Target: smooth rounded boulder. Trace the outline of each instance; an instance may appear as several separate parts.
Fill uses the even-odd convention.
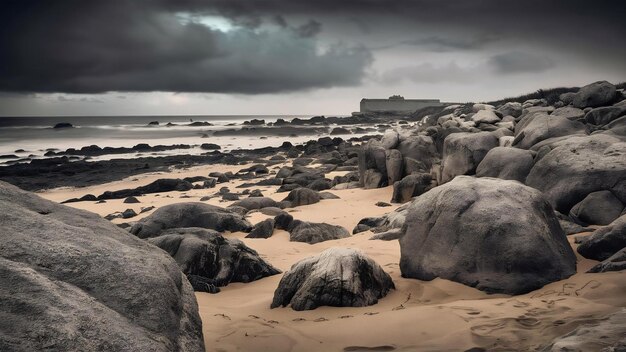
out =
[[[403,277],[430,280],[438,277],[458,282],[491,293],[522,294],[539,288],[549,283],[567,278],[576,272],[576,258],[550,205],[540,192],[515,181],[459,176],[449,183],[435,188],[415,199],[408,209],[400,243],[401,251],[400,268]]]
[[[0,181],[0,223],[2,243],[0,252],[0,351],[174,351],[189,352],[204,351],[202,326],[195,297],[191,286],[174,260],[163,251],[121,229],[93,213],[60,205],[19,189]]]
[[[310,310],[322,306],[347,307],[362,307],[375,304],[395,287],[391,278],[378,264],[359,250],[333,247],[326,250],[316,256],[304,259],[294,264],[281,280],[274,294],[271,308],[291,306],[295,311]]]
[[[508,147],[496,147],[489,151],[478,166],[476,172],[476,177],[491,177],[509,180],[516,180],[523,183],[534,164],[533,153],[527,150]]]
[[[572,208],[569,214],[571,218],[576,220],[580,223],[598,225],[608,225],[620,216],[625,206],[620,201],[611,191],[604,190],[602,191],[593,192],[588,195],[579,203]]]
[[[623,215],[609,225],[596,229],[593,234],[584,239],[577,249],[577,252],[586,258],[602,261],[607,259],[615,254],[622,249],[626,247],[626,215]]]
[[[443,152],[443,166],[442,170],[441,183],[447,182],[459,175],[473,174],[480,163],[488,152],[499,145],[499,139],[489,132],[481,132],[477,133],[455,133],[446,137],[444,141]]]
[[[135,235],[141,238],[155,237],[165,230],[175,228],[197,227],[215,230],[220,232],[225,231],[236,232],[238,231],[249,232],[253,226],[241,215],[223,208],[216,206],[198,202],[187,202],[168,205],[159,208],[150,215],[140,220],[131,227],[130,232]]]

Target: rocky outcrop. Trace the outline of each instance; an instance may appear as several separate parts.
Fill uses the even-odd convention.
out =
[[[259,257],[258,253],[237,239],[226,239],[218,232],[201,228],[178,228],[164,231],[160,236],[146,239],[151,243],[166,251],[174,258],[185,274],[199,276],[218,287],[227,285],[232,282],[249,282],[280,273],[281,272]]]
[[[538,113],[530,114],[520,120],[519,125],[522,128],[516,128],[515,138],[513,142],[513,146],[524,149],[528,149],[540,142],[552,138],[566,136],[576,134],[580,134],[584,135],[586,132],[586,126],[582,123],[578,121],[568,119],[564,117],[549,115],[543,111]]]
[[[573,95],[572,104],[574,107],[583,109],[587,107],[596,107],[610,104],[616,97],[617,94],[615,85],[605,81],[600,81],[585,86],[581,88]]]
[[[596,230],[581,243],[577,249],[578,253],[587,258],[601,261],[607,259],[622,249],[626,247],[626,215],[623,215],[608,225],[600,228]]]
[[[126,350],[141,351],[204,351],[201,323],[195,298],[191,286],[174,261],[166,253],[135,237],[93,213],[67,207],[45,200],[0,181],[0,223],[2,242],[0,246],[0,338],[1,349],[8,351],[36,351],[47,350],[70,351]]]
[[[423,280],[431,280],[438,277],[459,282],[490,293],[521,294],[541,287],[548,283],[569,277],[576,272],[575,257],[552,209],[541,193],[517,182],[490,178],[459,177],[420,196],[409,206],[404,227],[404,234],[400,239],[401,253],[400,268],[403,276]]]
[[[361,307],[375,304],[391,290],[395,288],[390,276],[376,263],[360,251],[346,248],[329,248],[316,256],[304,259],[294,264],[281,280],[274,294],[271,308],[290,305],[295,311],[310,310],[322,306],[349,307]]]
[[[130,232],[135,235],[141,238],[156,237],[163,231],[169,229],[176,228],[197,227],[215,230],[220,232],[225,231],[236,232],[238,231],[249,232],[252,228],[251,224],[240,215],[220,207],[198,202],[189,202],[185,203],[178,203],[164,206],[158,209],[148,216],[140,220],[130,228]]]

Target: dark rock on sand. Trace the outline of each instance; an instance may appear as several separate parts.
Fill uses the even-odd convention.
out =
[[[216,182],[219,183],[225,183],[230,181],[230,179],[226,174],[219,172],[212,172],[208,174],[210,175],[208,176],[213,177],[217,179]]]
[[[201,323],[196,302],[191,286],[174,261],[162,251],[110,223],[93,213],[64,206],[45,200],[0,181],[0,223],[2,230],[2,244],[0,248],[0,337],[1,349],[7,351],[112,351],[204,351]]]
[[[288,230],[290,234],[290,241],[299,242],[305,242],[311,244],[313,244],[329,240],[333,240],[342,238],[346,238],[350,236],[349,232],[344,228],[340,226],[323,223],[317,223],[294,220],[289,225]],[[276,219],[277,224],[284,219]]]
[[[573,106],[577,108],[596,107],[610,104],[616,97],[616,87],[612,84],[606,81],[599,81],[580,88],[579,91],[574,94],[572,102]]]
[[[276,229],[285,230],[289,230],[290,227],[294,220],[293,216],[285,212],[282,213],[277,215],[276,215],[274,219],[275,221],[275,227]]]
[[[231,206],[239,206],[245,208],[249,210],[258,209],[269,207],[279,207],[279,203],[268,197],[249,197],[238,201],[232,204]]]
[[[316,256],[304,259],[293,265],[289,271],[282,278],[274,294],[271,308],[291,305],[291,308],[297,311],[314,309],[320,306],[351,307],[362,307],[375,304],[391,290],[395,288],[390,276],[374,261],[361,252],[353,249],[335,247],[326,250]]]
[[[623,215],[608,225],[597,229],[581,243],[577,249],[578,253],[587,258],[601,261],[607,259],[625,247],[626,247],[626,215]]]
[[[132,204],[136,203],[140,203],[140,202],[136,197],[132,196],[125,198],[123,202],[123,203]]]
[[[254,226],[250,233],[245,238],[268,238],[272,236],[275,224],[275,220],[270,218],[262,221],[254,225]]]
[[[626,270],[626,246],[619,251],[607,259],[598,264],[591,268],[588,272],[591,273],[596,273],[605,272]]]
[[[395,203],[402,203],[410,201],[414,197],[420,195],[429,190],[432,186],[432,178],[430,174],[422,173],[417,174],[412,174],[393,184],[393,195],[391,201]]]
[[[71,123],[63,122],[59,123],[58,123],[53,126],[54,129],[73,128],[74,127]]]
[[[490,178],[478,178],[459,176],[453,181],[435,188],[419,197],[410,205],[406,218],[404,234],[400,239],[401,253],[400,268],[403,276],[423,280],[431,280],[438,277],[455,281],[492,293],[522,294],[541,287],[551,282],[567,278],[576,272],[576,258],[566,238],[550,205],[540,192],[517,182]]]
[[[619,199],[615,197],[611,191],[605,190],[590,193],[579,203],[572,208],[569,215],[579,223],[599,225],[608,225],[620,216],[624,208],[624,206]]]
[[[130,232],[140,238],[155,237],[165,230],[173,228],[196,227],[211,229],[222,232],[223,231],[237,232],[238,231],[249,232],[252,228],[251,224],[240,215],[220,207],[198,202],[187,202],[168,205],[161,207],[148,216],[140,220],[131,228]]]
[[[305,205],[313,204],[319,202],[320,198],[319,194],[315,191],[305,187],[301,187],[293,190],[288,194],[288,196],[282,201],[287,203],[288,207],[295,207]]]
[[[144,194],[177,191],[186,191],[190,190],[194,187],[190,182],[180,179],[159,179],[147,185],[138,187],[134,189],[124,189],[116,191],[107,191],[100,195],[97,199],[119,199],[134,196],[139,196]]]
[[[137,216],[137,213],[132,209],[126,209],[126,210],[122,212],[122,218],[125,219],[131,218]]]
[[[377,240],[390,241],[399,239],[403,234],[402,229],[400,228],[395,228],[387,231],[378,233],[368,239],[371,240]]]
[[[239,240],[225,238],[218,232],[201,228],[178,228],[165,231],[162,235],[146,240],[167,252],[176,260],[184,274],[197,275],[209,279],[216,286],[225,286],[232,282],[250,282],[279,273],[281,272],[259,257],[258,253]]]

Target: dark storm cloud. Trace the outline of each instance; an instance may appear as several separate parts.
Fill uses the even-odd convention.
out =
[[[319,52],[314,36],[322,29],[320,23],[312,20],[301,26],[273,32],[256,30],[261,23],[260,17],[254,15],[238,17],[236,23],[241,26],[232,31],[224,32],[212,29],[181,12],[187,8],[171,8],[156,1],[8,1],[0,3],[0,91],[92,93],[111,91],[159,91],[245,93],[265,93],[359,84],[372,59],[370,54],[364,47],[336,45]]]
[[[542,72],[555,66],[554,61],[547,57],[518,51],[509,52],[495,55],[489,59],[488,64],[494,68],[497,72],[505,74],[511,74],[529,72]]]
[[[604,67],[612,67],[626,72],[626,48],[623,44],[626,33],[626,8],[622,0],[533,0],[523,1],[489,0],[474,1],[460,0],[315,0],[115,0],[103,1],[67,0],[4,0],[0,7],[0,91],[89,93],[109,91],[158,91],[245,93],[266,93],[327,87],[358,85],[364,77],[373,58],[367,47],[371,46],[367,38],[383,33],[398,39],[389,41],[388,47],[411,46],[418,50],[450,53],[489,48],[492,52],[503,52],[487,61],[496,74],[538,72],[559,64],[547,58],[556,53]],[[336,24],[350,24],[364,36],[357,42],[334,46],[321,53],[318,48],[319,32],[331,38]],[[239,28],[227,33],[213,30],[192,18],[204,15],[220,15],[230,18]],[[436,65],[418,64],[413,79],[437,80],[436,74],[445,74]],[[459,67],[450,67],[455,73],[448,77],[470,77]],[[272,24],[282,29],[271,33],[263,29],[263,24]]]

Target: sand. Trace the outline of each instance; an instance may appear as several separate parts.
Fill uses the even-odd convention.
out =
[[[517,350],[534,351],[585,323],[593,322],[626,306],[626,282],[623,272],[588,274],[584,272],[597,262],[578,257],[578,273],[568,279],[550,284],[536,291],[521,296],[491,295],[454,282],[438,279],[429,282],[402,278],[398,266],[400,254],[398,242],[369,240],[372,235],[369,231],[348,238],[311,245],[290,241],[286,232],[277,230],[270,239],[246,239],[244,233],[230,233],[225,236],[239,238],[274,266],[284,271],[297,261],[334,246],[359,248],[389,272],[397,288],[373,306],[356,308],[321,307],[311,311],[297,312],[289,308],[268,308],[282,274],[245,284],[234,283],[222,288],[219,294],[196,293],[203,324],[204,337],[208,351],[460,351],[475,347],[504,351]],[[361,218],[390,212],[398,206],[378,207],[374,203],[391,199],[392,188],[388,187],[372,190],[363,189],[330,191],[341,198],[295,208],[290,211],[296,219],[325,222],[342,226],[351,231]],[[162,173],[146,174],[102,185],[77,189],[65,188],[40,192],[41,196],[57,202],[89,193],[97,195],[104,191],[141,186],[159,178],[205,175],[212,171],[237,171],[245,166],[210,165]],[[139,204],[123,204],[121,200],[110,200],[105,203],[81,202],[67,205],[104,215],[129,208],[136,210],[151,205],[157,207],[177,202],[196,201],[225,185],[234,191],[241,180],[219,185],[216,189],[143,195]],[[275,193],[276,187],[258,187],[265,195],[277,200],[283,199],[287,193]],[[249,220],[255,223],[267,217],[257,212],[250,215]],[[230,202],[220,202],[218,197],[206,202],[226,207]],[[117,219],[113,222],[135,221],[151,213],[147,212],[129,220]],[[574,235],[569,239],[575,249]]]

